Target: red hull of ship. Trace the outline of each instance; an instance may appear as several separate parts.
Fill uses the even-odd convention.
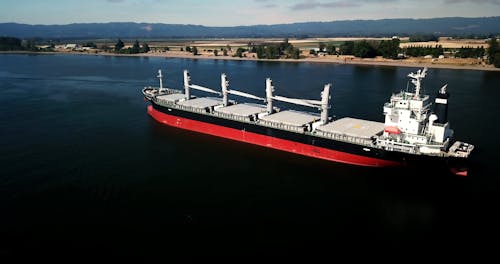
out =
[[[148,114],[161,123],[171,126],[197,132],[230,139],[266,147],[326,160],[356,165],[375,167],[380,167],[399,166],[402,164],[397,162],[356,155],[343,152],[295,142],[254,133],[216,125],[166,114],[156,110],[150,105],[148,107]]]

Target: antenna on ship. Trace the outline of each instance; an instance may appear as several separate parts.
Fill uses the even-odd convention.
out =
[[[184,70],[184,82],[185,96],[186,100],[189,100],[190,98],[190,75],[188,70]]]
[[[446,94],[447,92],[447,88],[448,84],[446,84],[440,88],[440,93],[442,94]]]
[[[159,78],[159,82],[160,86],[159,88],[159,92],[162,92],[163,91],[163,87],[162,78],[163,78],[161,70],[158,70],[158,74],[157,78]]]
[[[323,92],[321,94],[321,99],[322,97],[321,104],[321,122],[324,126],[328,121],[328,110],[330,109],[330,105],[329,102],[331,98],[330,94],[330,90],[332,86],[332,84],[325,84]]]
[[[408,77],[412,78],[412,82],[415,86],[415,94],[414,98],[419,98],[420,94],[421,86],[421,80],[425,78],[426,76],[427,71],[427,67],[426,67],[422,70],[423,71],[419,70],[415,73],[412,73],[408,74]]]
[[[266,95],[267,107],[267,111],[269,114],[273,113],[273,102],[272,104],[274,88],[271,78],[267,78],[266,81]]]
[[[228,92],[229,82],[225,73],[222,73],[221,76],[221,83],[223,99],[223,105],[226,106],[228,105]]]

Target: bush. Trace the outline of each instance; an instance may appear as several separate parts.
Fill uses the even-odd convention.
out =
[[[361,41],[355,42],[353,52],[354,56],[362,58],[373,58],[375,57],[377,52],[376,51],[372,45],[365,40],[363,40]]]
[[[10,37],[0,37],[0,51],[18,50],[22,50],[23,49],[21,45],[21,40],[16,38]]]
[[[434,41],[438,41],[438,37],[434,35],[413,35],[409,37],[409,41],[412,42],[425,42]]]
[[[496,53],[494,57],[494,65],[496,68],[500,68],[500,53]]]
[[[340,53],[343,55],[352,55],[353,53],[354,46],[354,42],[352,41],[345,41],[340,47]]]
[[[379,45],[378,50],[378,51],[384,58],[393,59],[397,59],[400,48],[399,49],[400,40],[398,39],[394,39],[392,40],[386,41],[382,40]]]

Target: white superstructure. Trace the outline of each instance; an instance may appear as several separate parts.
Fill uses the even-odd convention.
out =
[[[444,122],[439,123],[437,114],[431,112],[432,103],[428,95],[420,95],[422,80],[426,77],[427,68],[408,75],[415,87],[415,92],[401,91],[400,93],[392,95],[390,101],[384,105],[385,125],[384,133],[377,141],[378,145],[397,149],[404,148],[417,153],[438,153],[447,149],[453,133],[446,118],[443,118]],[[444,104],[447,110],[447,100],[439,98],[441,94],[447,98],[446,86],[444,86],[436,99],[436,103]]]

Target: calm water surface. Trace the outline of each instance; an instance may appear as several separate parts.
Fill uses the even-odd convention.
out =
[[[232,88],[264,96],[265,78],[272,77],[277,93],[284,96],[316,99],[325,83],[333,82],[333,112],[336,117],[351,116],[383,122],[382,105],[394,93],[407,86],[407,74],[414,68],[351,66],[353,65],[276,63],[123,57],[32,55],[0,55],[0,256],[13,256],[34,253],[49,256],[53,255],[168,256],[174,254],[188,258],[200,256],[251,256],[259,255],[292,256],[299,254],[330,255],[343,249],[365,248],[441,250],[442,245],[458,248],[476,246],[486,251],[494,247],[485,240],[498,235],[498,170],[500,125],[498,126],[500,73],[492,72],[431,69],[425,82],[425,91],[433,94],[447,82],[451,93],[449,117],[457,137],[477,145],[470,177],[459,178],[425,167],[418,171],[364,168],[316,160],[158,125],[146,113],[146,106],[140,91],[143,86],[157,85],[156,70],[164,69],[166,87],[181,88],[183,69],[190,69],[193,83],[220,89],[220,72],[228,73]]]

